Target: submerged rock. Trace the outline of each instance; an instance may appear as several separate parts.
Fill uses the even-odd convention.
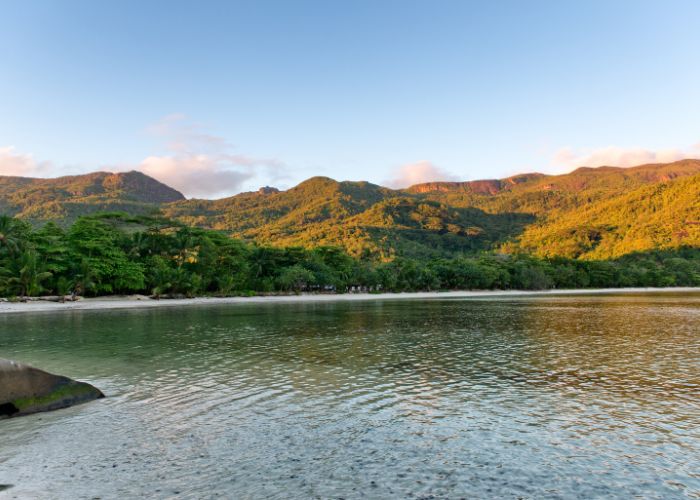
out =
[[[27,365],[4,359],[0,359],[0,419],[63,408],[105,397],[101,391],[89,384],[58,375],[54,375]]]

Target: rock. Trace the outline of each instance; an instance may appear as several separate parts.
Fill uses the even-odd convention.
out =
[[[104,397],[101,391],[89,384],[72,380],[66,377],[51,374],[27,365],[4,359],[0,359],[0,419],[68,407]]]
[[[268,186],[264,186],[264,187],[259,188],[258,193],[262,195],[266,195],[275,194],[280,192],[278,188]]]

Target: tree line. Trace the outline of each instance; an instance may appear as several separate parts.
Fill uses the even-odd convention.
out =
[[[700,249],[692,248],[631,254],[615,260],[578,260],[562,258],[536,258],[528,255],[485,253],[426,260],[397,257],[388,262],[353,258],[340,248],[324,246],[314,248],[262,246],[231,238],[222,232],[190,227],[163,218],[114,214],[102,214],[79,218],[67,229],[50,222],[41,227],[7,216],[0,216],[0,297],[76,294],[87,296],[140,293],[154,296],[247,295],[262,293],[324,292],[328,293],[473,289],[512,289],[533,290],[559,288],[576,288],[700,286]]]

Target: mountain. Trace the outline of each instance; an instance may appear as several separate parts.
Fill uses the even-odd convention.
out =
[[[700,244],[695,225],[684,222],[700,219],[697,204],[700,192],[693,181],[700,172],[700,160],[684,160],[672,163],[644,165],[630,168],[607,167],[579,169],[564,175],[524,174],[502,179],[462,182],[435,182],[416,185],[403,190],[393,190],[364,182],[339,182],[323,177],[312,178],[287,191],[246,193],[219,200],[192,200],[163,206],[164,214],[186,223],[228,231],[236,236],[268,244],[305,246],[340,245],[354,255],[390,259],[398,255],[423,257],[495,249],[507,251],[586,258],[609,258],[633,251]],[[603,230],[601,220],[607,221]]]
[[[564,175],[524,174],[501,179],[461,182],[430,182],[397,191],[366,182],[339,182],[326,177],[313,177],[284,192],[270,187],[217,200],[186,199],[178,192],[137,171],[120,174],[99,173],[55,179],[0,178],[0,211],[35,221],[56,219],[67,222],[82,214],[107,210],[143,214],[157,209],[166,216],[190,225],[216,229],[243,239],[280,246],[301,246],[338,245],[356,256],[388,261],[397,256],[425,258],[490,250],[587,259],[614,258],[635,251],[693,246],[700,247],[700,160],[685,160],[673,163],[644,165],[630,168],[581,168]]]
[[[458,182],[431,182],[413,185],[406,189],[407,192],[417,194],[437,192],[444,193],[465,193],[477,195],[495,195],[507,191],[513,190],[516,186],[529,183],[549,176],[538,173],[532,173],[530,174],[523,174],[503,179],[494,179]]]
[[[148,213],[158,208],[161,204],[186,200],[181,193],[142,173],[135,171],[121,173],[96,172],[88,174],[47,179],[0,176],[0,212],[35,221],[61,220],[70,221],[79,216],[101,211],[125,211],[131,213]]]
[[[163,206],[163,214],[184,223],[228,231],[236,236],[266,244],[307,246],[332,245],[342,246],[353,255],[388,260],[398,255],[422,257],[487,249],[521,231],[526,223],[533,222],[534,218],[527,214],[487,214],[481,210],[467,207],[452,207],[399,190],[393,190],[365,182],[340,182],[324,177],[314,177],[287,191],[246,193],[219,200],[192,200]]]
[[[569,210],[628,193],[643,186],[659,183],[669,182],[675,179],[700,173],[700,160],[683,160],[665,164],[650,164],[627,168],[613,167],[601,167],[597,168],[583,167],[562,175],[524,174],[500,180],[476,181],[461,183],[431,183],[412,186],[407,191],[423,194],[427,198],[454,206],[469,206],[481,208],[490,212],[523,212],[539,215],[550,215],[552,211]]]
[[[594,203],[583,205],[575,209],[556,213],[528,227],[512,246],[513,250],[543,256],[560,256],[572,258],[599,259],[615,258],[636,251],[677,248],[683,246],[700,247],[700,175],[696,175],[647,185],[627,193]]]

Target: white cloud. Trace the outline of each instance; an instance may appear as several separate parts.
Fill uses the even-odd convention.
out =
[[[224,159],[207,155],[190,154],[183,156],[154,156],[148,157],[142,161],[138,168],[142,172],[180,191],[189,196],[200,197],[214,197],[218,195],[226,195],[239,191],[242,184],[256,175],[250,168],[237,169],[235,164],[229,163]]]
[[[11,176],[23,176],[27,177],[36,176],[40,176],[46,173],[51,167],[50,162],[37,162],[31,154],[20,153],[12,146],[0,147],[0,175]]]
[[[163,142],[167,153],[161,156],[151,156],[143,160],[137,169],[184,193],[188,196],[203,197],[212,197],[228,195],[240,191],[243,183],[257,176],[262,169],[272,181],[285,178],[283,170],[285,166],[281,161],[271,158],[259,158],[233,153],[233,146],[223,138],[203,132],[203,126],[188,121],[184,115],[174,114],[165,117],[147,129],[149,133]]]
[[[415,163],[404,165],[394,170],[392,174],[392,178],[386,181],[385,184],[393,188],[405,188],[417,184],[436,181],[457,181],[456,176],[436,166],[432,163],[428,161],[420,161]]]
[[[567,147],[559,150],[554,154],[551,160],[552,167],[566,171],[583,166],[593,167],[606,166],[628,167],[651,163],[664,163],[676,161],[688,158],[700,158],[700,143],[684,149],[651,150],[640,148],[625,148],[614,146],[585,151],[577,151]]]
[[[136,169],[180,191],[187,196],[210,198],[225,196],[239,192],[247,181],[259,176],[264,179],[261,184],[274,183],[288,178],[284,163],[276,159],[248,156],[235,152],[233,146],[224,139],[207,133],[201,125],[188,121],[184,115],[168,115],[148,128],[147,132],[161,143],[161,154],[152,155],[135,164],[105,165],[87,169],[87,171],[103,170],[124,171]],[[48,162],[37,162],[31,154],[20,153],[12,146],[0,146],[0,175],[17,176],[52,177],[65,174],[67,169]],[[79,173],[72,167],[72,173]]]

